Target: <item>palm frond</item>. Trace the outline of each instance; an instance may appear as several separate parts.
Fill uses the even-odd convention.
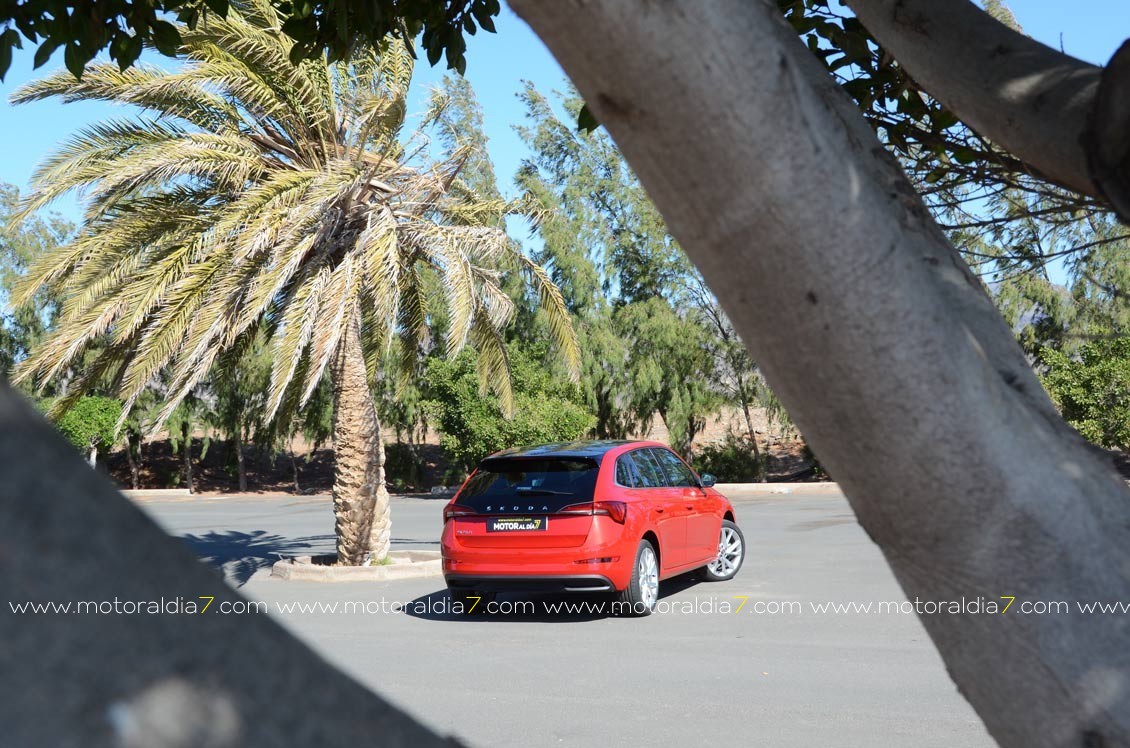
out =
[[[474,312],[470,329],[470,335],[477,351],[476,366],[480,382],[480,392],[484,395],[491,391],[498,397],[501,410],[506,417],[512,417],[514,410],[514,396],[510,373],[509,361],[504,342],[498,329],[490,320],[486,310],[481,307]]]
[[[47,287],[63,299],[57,326],[15,370],[15,377],[42,385],[98,345],[92,364],[75,381],[76,398],[88,387],[114,385],[129,409],[157,379],[164,383],[164,403],[150,427],[157,429],[218,363],[254,335],[266,335],[273,358],[266,400],[268,415],[290,417],[308,401],[333,369],[345,323],[359,312],[367,373],[374,379],[395,362],[402,374],[413,372],[419,355],[429,348],[429,304],[445,305],[449,355],[469,344],[477,349],[482,390],[497,393],[507,413],[514,409],[503,331],[515,315],[515,303],[506,293],[508,274],[521,269],[536,290],[557,347],[572,371],[578,368],[577,345],[563,300],[547,274],[521,253],[503,230],[506,217],[525,205],[476,195],[458,178],[473,149],[461,144],[441,163],[423,162],[428,137],[422,128],[404,136],[413,60],[402,42],[391,40],[346,62],[288,61],[292,41],[280,32],[280,17],[269,0],[233,0],[228,16],[181,31],[185,64],[173,73],[142,65],[123,72],[108,64],[91,65],[81,81],[59,73],[20,88],[13,100],[109,101],[141,107],[143,115],[84,127],[39,165],[21,219],[71,191],[84,196],[84,224],[67,245],[38,259],[10,296],[13,307],[28,305]],[[445,103],[437,97],[419,120],[424,127],[439,118]]]
[[[579,381],[582,360],[580,349],[570,313],[561,292],[544,268],[520,252],[515,252],[516,257],[531,279],[531,283],[539,294],[541,310],[545,317],[554,343],[563,360],[570,377],[574,382]]]

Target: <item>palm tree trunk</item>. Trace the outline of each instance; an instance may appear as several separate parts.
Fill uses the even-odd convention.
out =
[[[332,492],[335,516],[338,563],[344,565],[359,565],[384,558],[389,550],[391,525],[389,497],[384,481],[384,451],[379,424],[369,385],[361,344],[359,315],[355,311],[343,334],[332,369],[335,476]]]

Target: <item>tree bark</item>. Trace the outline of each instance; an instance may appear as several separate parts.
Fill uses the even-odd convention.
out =
[[[233,433],[233,444],[235,451],[237,466],[238,490],[245,493],[248,489],[248,485],[243,450],[243,442],[241,429],[237,428]]]
[[[125,433],[125,453],[130,473],[131,488],[135,490],[140,489],[140,469],[139,465],[140,453],[136,459],[133,452],[133,444],[129,429]]]
[[[767,478],[766,471],[757,442],[756,432],[753,425],[752,416],[748,400],[743,393],[741,405],[746,423],[749,442],[753,451],[753,456],[758,467],[757,482],[766,482]],[[745,390],[743,378],[739,378],[739,388],[744,394]]]
[[[348,748],[378,744],[387,748],[433,748],[453,746],[331,666],[265,614],[231,615],[216,613],[223,606],[253,604],[232,590],[179,539],[171,538],[100,475],[93,473],[46,421],[0,381],[0,611],[0,670],[6,683],[32,687],[6,687],[0,705],[3,745],[63,748],[240,748],[250,746],[318,746]],[[178,603],[181,612],[127,613],[16,614],[8,604],[93,602],[111,604],[117,599],[120,605],[142,601]]]
[[[90,445],[88,452],[87,460],[88,464],[92,469],[96,467],[97,461],[97,445]]]
[[[338,564],[359,565],[384,558],[389,552],[391,523],[389,495],[384,480],[384,450],[377,414],[370,390],[360,337],[360,315],[355,312],[341,338],[332,368],[335,477],[332,490],[337,538]]]
[[[859,114],[768,1],[722,0],[706,3],[514,0],[512,6],[544,40],[624,153],[676,237],[697,265],[803,434],[842,486],[861,524],[881,549],[910,600],[952,601],[982,596],[1003,606],[1007,595],[1022,601],[1130,600],[1130,494],[1107,460],[1062,422],[986,292],[932,220],[920,199]],[[949,614],[920,616],[956,683],[998,741],[1004,746],[1130,745],[1130,656],[1125,619],[1100,615],[1022,615],[1018,608],[1001,615]]]
[[[182,427],[182,455],[185,478],[185,484],[190,494],[195,493],[191,451],[192,453],[192,430],[187,420]]]
[[[299,481],[299,470],[293,449],[293,441],[292,438],[287,447],[287,453],[292,470],[292,474],[294,489],[296,495],[301,494],[301,491]]]
[[[1097,185],[1111,203],[1124,222],[1130,222],[1130,41],[1125,41],[1104,69],[1091,118],[1091,126],[1086,143],[1091,173]]]
[[[1102,69],[1051,48],[1000,23],[969,0],[845,0],[876,39],[923,88],[977,132],[1011,152],[1048,179],[1079,193],[1103,197],[1090,172],[1085,145]]]

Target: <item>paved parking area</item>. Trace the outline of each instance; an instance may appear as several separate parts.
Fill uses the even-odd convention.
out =
[[[709,585],[681,577],[661,585],[661,612],[646,619],[613,618],[594,611],[553,611],[552,605],[582,605],[591,598],[500,598],[503,603],[536,605],[515,615],[450,616],[441,579],[372,584],[326,584],[279,581],[265,572],[273,553],[329,552],[334,547],[329,500],[323,497],[272,497],[141,502],[143,507],[174,535],[183,536],[246,594],[267,604],[270,614],[332,662],[434,728],[477,746],[678,746],[716,744],[780,746],[987,746],[994,745],[950,679],[914,614],[819,611],[823,603],[901,602],[905,599],[876,548],[857,525],[842,495],[831,493],[732,497],[750,549],[743,569],[732,582]],[[441,500],[394,499],[394,539],[396,547],[438,548]]]

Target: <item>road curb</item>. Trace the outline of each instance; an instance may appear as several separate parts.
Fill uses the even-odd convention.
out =
[[[172,488],[170,489],[124,489],[120,492],[131,500],[146,499],[185,498],[189,498],[193,496],[187,488]]]
[[[386,565],[364,566],[339,566],[322,563],[315,563],[312,556],[298,556],[279,561],[272,565],[270,576],[285,580],[337,583],[342,582],[368,582],[413,579],[443,576],[439,551],[403,550],[388,553],[392,563]]]
[[[725,495],[729,491],[750,494],[781,494],[806,493],[842,493],[841,489],[836,482],[791,482],[789,483],[722,483],[716,484],[715,488]]]

